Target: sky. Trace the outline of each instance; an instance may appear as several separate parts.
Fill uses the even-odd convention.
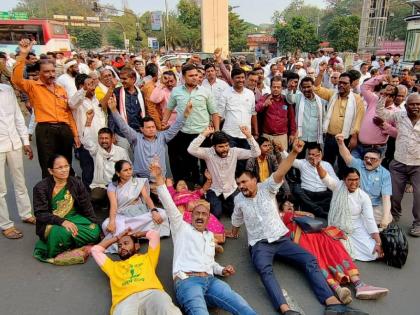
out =
[[[240,15],[242,19],[255,24],[270,23],[274,11],[284,9],[290,2],[290,0],[229,0],[229,4],[232,6],[240,6],[233,10]],[[164,0],[127,0],[129,8],[140,14],[146,11],[159,10],[165,10]],[[19,0],[0,0],[0,11],[7,11],[15,7]],[[122,7],[122,0],[99,0],[101,4],[109,3],[114,5],[117,9]],[[325,7],[325,2],[322,0],[305,0],[305,3],[321,7]],[[167,0],[169,9],[175,9],[178,0]],[[49,2],[54,0],[45,0]]]

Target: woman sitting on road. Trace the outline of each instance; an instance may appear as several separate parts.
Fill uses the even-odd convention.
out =
[[[294,211],[293,204],[289,201],[285,201],[281,207],[282,212],[280,214],[283,221],[289,230],[291,239],[296,243],[316,257],[319,266],[328,283],[337,295],[343,304],[347,304],[352,301],[351,292],[347,287],[341,287],[342,284],[353,283],[356,289],[356,298],[361,299],[377,299],[387,294],[389,290],[385,288],[381,288],[368,285],[361,281],[359,271],[357,267],[353,262],[340,240],[346,239],[344,233],[334,226],[329,226],[321,231],[314,233],[305,233],[293,219],[299,216],[305,216],[314,217],[313,213],[298,211]]]
[[[105,237],[111,238],[114,235],[118,235],[129,227],[133,232],[153,230],[158,230],[161,236],[169,236],[170,232],[168,219],[164,210],[156,208],[149,194],[148,185],[148,180],[145,178],[139,178],[133,177],[133,171],[131,162],[121,160],[115,163],[115,174],[112,182],[108,187],[108,196],[110,203],[110,212],[109,217],[103,222],[102,227]],[[117,247],[114,245],[108,248],[106,252],[113,253],[117,253]]]
[[[65,264],[82,263],[87,259],[89,250],[85,245],[97,243],[100,239],[100,227],[95,223],[96,219],[89,196],[82,181],[75,177],[69,176],[70,170],[70,166],[66,158],[60,155],[54,155],[48,162],[48,170],[51,176],[44,179],[35,186],[33,192],[33,201],[34,211],[36,218],[36,233],[41,239],[35,244],[34,257],[41,261],[56,264]],[[74,251],[63,253],[64,251],[75,249]]]

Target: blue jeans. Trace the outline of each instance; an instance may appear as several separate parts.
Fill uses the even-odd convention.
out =
[[[232,215],[234,208],[234,200],[235,196],[240,192],[236,190],[229,196],[225,199],[222,193],[218,197],[216,194],[213,190],[208,190],[206,194],[206,199],[210,204],[210,209],[211,213],[219,219],[220,219],[223,213],[230,217]]]
[[[381,152],[381,157],[384,157],[386,149],[387,149],[387,144],[381,145],[363,145],[359,143],[356,148],[351,151],[351,155],[356,158],[361,159],[363,160],[364,156],[369,149],[374,148]]]
[[[316,258],[298,245],[292,242],[289,237],[285,236],[276,241],[269,244],[265,239],[257,242],[254,246],[250,247],[250,251],[253,264],[260,276],[272,303],[276,310],[279,310],[280,306],[287,303],[282,293],[281,287],[275,277],[273,270],[273,261],[274,257],[280,258],[304,271],[313,291],[320,303],[324,304],[326,300],[334,295],[330,288],[317,263]]]
[[[226,283],[213,276],[203,277],[196,277],[192,276],[184,280],[179,279],[175,281],[175,288],[177,300],[186,315],[209,315],[207,305],[210,307],[217,307],[232,313],[230,314],[245,315],[250,314],[255,315],[257,314],[239,294],[232,290],[230,286]]]

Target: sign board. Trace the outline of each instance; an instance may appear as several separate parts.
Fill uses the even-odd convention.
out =
[[[154,31],[160,31],[162,26],[162,12],[160,11],[155,11],[151,12],[151,30]]]
[[[0,20],[7,20],[11,19],[12,20],[28,20],[29,18],[29,16],[27,12],[14,12],[0,11]]]
[[[70,20],[79,21],[84,21],[85,18],[82,16],[70,16]]]
[[[158,50],[159,48],[159,40],[158,42],[157,38],[152,37],[148,37],[148,47],[152,48],[154,50]]]
[[[53,19],[66,20],[68,19],[68,16],[64,15],[53,15]]]

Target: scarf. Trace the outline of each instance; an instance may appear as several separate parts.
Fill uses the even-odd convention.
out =
[[[348,190],[343,181],[340,181],[338,189],[333,192],[333,194],[328,215],[328,225],[337,227],[344,232],[347,236],[351,235],[353,230],[353,226],[351,214],[351,210],[349,206],[349,194]],[[352,258],[354,258],[354,251],[349,237],[345,240],[341,240],[346,249]]]
[[[128,119],[126,111],[125,98],[125,90],[122,86],[119,93],[119,111],[124,121],[128,123]],[[142,94],[141,92],[137,86],[134,86],[137,91],[137,97],[140,105],[141,111],[141,117],[144,118],[145,116],[145,108],[143,99]]]
[[[348,98],[343,125],[342,132],[343,135],[346,140],[350,136],[350,132],[353,126],[355,121],[356,111],[356,103],[354,94],[351,90],[348,96]],[[338,92],[336,92],[331,98],[329,102],[328,107],[326,118],[324,122],[323,128],[323,132],[326,133],[328,129],[335,104],[338,99]]]
[[[108,91],[108,87],[106,87],[103,83],[99,82],[98,85],[98,86],[103,92],[105,95]]]
[[[317,142],[321,144],[323,143],[323,134],[322,123],[323,111],[321,98],[315,94],[315,100],[317,105],[318,117],[318,121]],[[299,104],[298,121],[298,137],[302,137],[302,131],[303,119],[305,107],[305,99],[306,99],[302,93],[301,95]]]

